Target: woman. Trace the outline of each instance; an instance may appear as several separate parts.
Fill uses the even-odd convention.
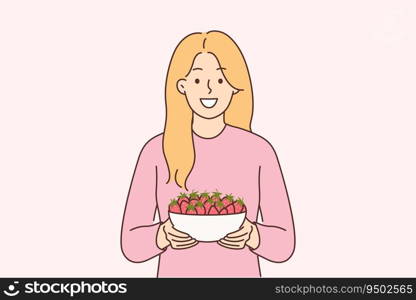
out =
[[[194,33],[187,36],[178,44],[172,56],[167,74],[165,90],[166,116],[164,132],[150,139],[143,148],[139,156],[130,188],[123,219],[121,243],[123,253],[127,259],[133,262],[143,262],[159,255],[158,277],[260,277],[259,256],[274,262],[284,262],[290,258],[295,248],[295,233],[290,205],[279,163],[274,149],[264,138],[251,132],[251,124],[253,108],[253,98],[249,72],[242,54],[235,42],[227,34],[217,31],[212,31],[205,33]],[[186,233],[176,230],[169,219],[168,212],[169,201],[178,194],[189,190],[204,191],[218,190],[243,196],[247,209],[247,217],[240,229],[217,242],[198,242]],[[161,221],[153,224],[157,210]],[[262,224],[256,221],[261,212]]]

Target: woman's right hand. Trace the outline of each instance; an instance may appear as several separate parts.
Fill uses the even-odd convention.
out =
[[[169,218],[165,222],[160,225],[158,231],[156,241],[157,245],[160,249],[164,249],[170,245],[174,249],[185,249],[190,248],[198,244],[198,242],[187,234],[177,230],[173,226]]]

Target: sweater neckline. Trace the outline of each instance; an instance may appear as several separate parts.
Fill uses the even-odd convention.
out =
[[[228,126],[226,123],[225,125],[221,131],[216,135],[212,137],[206,138],[207,137],[203,137],[199,135],[193,131],[192,132],[194,136],[195,137],[202,140],[213,140],[218,138],[223,135],[223,134],[226,130],[228,127]]]

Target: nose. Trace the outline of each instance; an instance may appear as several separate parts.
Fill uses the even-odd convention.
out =
[[[209,95],[212,91],[211,87],[210,86],[210,80],[207,81],[207,86],[209,91],[208,93]]]

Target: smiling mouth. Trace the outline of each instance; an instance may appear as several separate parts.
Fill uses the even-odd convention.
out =
[[[200,98],[200,100],[203,106],[207,108],[211,108],[214,107],[217,102],[218,98]]]

